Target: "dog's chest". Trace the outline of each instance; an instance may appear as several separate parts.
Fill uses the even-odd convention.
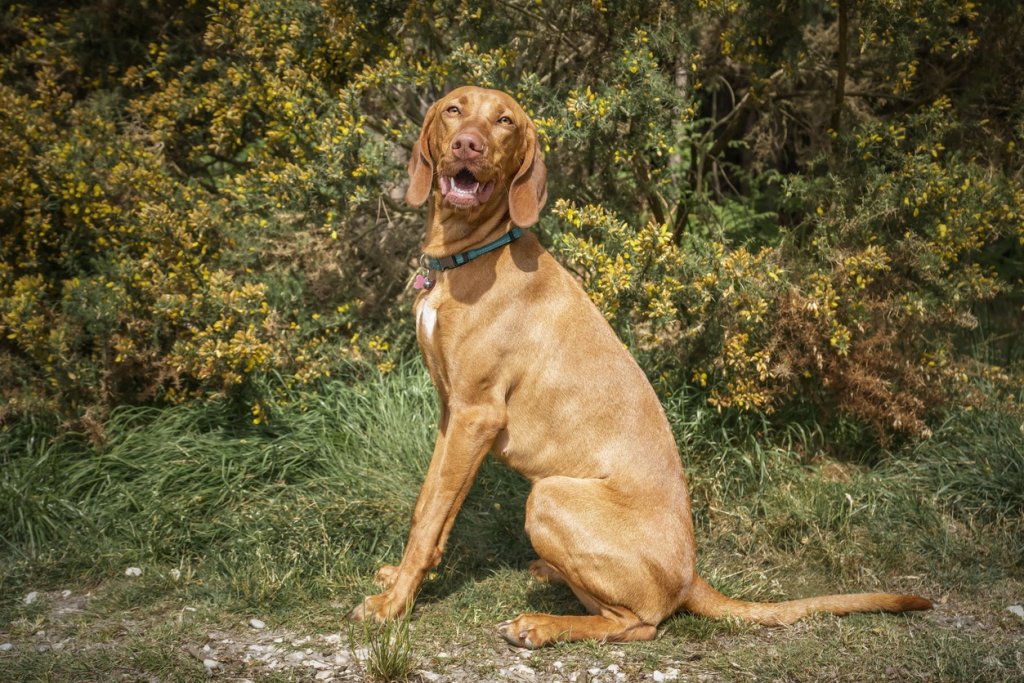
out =
[[[435,290],[418,298],[414,306],[414,311],[416,322],[417,339],[430,376],[443,402],[449,394],[448,374],[444,361],[439,319],[439,309],[444,298]]]
[[[433,293],[420,297],[416,304],[415,312],[417,324],[417,336],[421,343],[426,346],[432,345],[437,325],[438,310],[437,307],[438,302],[436,297]]]

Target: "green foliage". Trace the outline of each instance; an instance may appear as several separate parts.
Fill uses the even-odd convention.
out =
[[[304,384],[368,359],[388,370],[388,343],[374,333],[361,333],[365,320],[385,317],[358,276],[366,266],[356,254],[364,245],[345,235],[366,229],[339,216],[375,203],[382,179],[371,170],[387,152],[328,82],[325,9],[313,4],[225,4],[213,7],[202,31],[194,26],[196,8],[169,12],[172,23],[143,50],[130,50],[108,65],[102,78],[92,78],[80,53],[91,45],[78,24],[91,21],[88,8],[36,12],[25,6],[11,6],[5,18],[9,50],[3,55],[4,133],[3,233],[0,242],[0,329],[5,341],[0,352],[15,369],[2,379],[5,387],[20,387],[4,410],[8,418],[41,402],[66,417],[88,415],[90,409],[157,398],[174,402],[203,396],[251,396],[256,379],[279,374]],[[254,421],[260,421],[264,407],[250,398]]]
[[[74,425],[101,442],[103,418],[116,406],[224,399],[262,425],[292,387],[389,370],[411,341],[407,288],[423,218],[401,204],[405,160],[427,104],[452,85],[469,83],[502,88],[516,95],[536,121],[548,161],[553,205],[537,229],[572,268],[666,395],[689,383],[718,411],[860,422],[879,440],[928,435],[943,404],[992,400],[1012,410],[1022,370],[1019,315],[1024,271],[1024,197],[1020,189],[1024,56],[1014,36],[1024,24],[1024,9],[1009,1],[737,3],[726,0],[500,4],[485,11],[461,0],[394,2],[219,0],[208,2],[8,6],[0,22],[0,336],[0,424],[40,418]]]
[[[108,424],[106,445],[93,447],[84,440],[17,439],[0,434],[0,447],[8,459],[0,475],[0,544],[8,550],[0,581],[10,581],[18,565],[56,585],[70,576],[89,581],[121,575],[128,564],[144,568],[140,597],[166,590],[242,610],[335,602],[350,606],[373,588],[369,580],[381,562],[398,562],[432,441],[438,406],[421,365],[408,363],[389,374],[321,392],[296,392],[271,418],[271,428],[229,416],[222,406],[191,404],[168,407],[117,409]],[[986,534],[1005,533],[1007,544],[990,548],[989,561],[1016,567],[1022,510],[1019,422],[1008,415],[964,411],[953,415],[928,439],[873,470],[825,455],[831,445],[820,431],[776,430],[769,421],[737,420],[725,424],[695,389],[669,398],[668,409],[691,483],[705,573],[746,597],[775,598],[786,591],[757,576],[757,553],[776,552],[805,567],[818,567],[855,585],[862,566],[956,576],[971,572],[971,539],[951,532],[953,523]],[[488,458],[455,525],[443,564],[425,578],[419,610],[435,609],[439,601],[453,601],[468,614],[483,611],[485,621],[507,618],[509,610],[538,609],[520,576],[531,551],[521,525],[528,484]],[[534,596],[557,611],[573,609],[569,592],[551,591]],[[485,579],[493,576],[516,587],[491,598]],[[748,557],[746,573],[736,574],[737,553]]]

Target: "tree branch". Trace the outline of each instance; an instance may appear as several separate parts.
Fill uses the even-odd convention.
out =
[[[833,103],[833,109],[830,121],[830,128],[837,133],[840,129],[845,93],[849,44],[848,17],[848,0],[837,0],[838,10],[838,60]]]

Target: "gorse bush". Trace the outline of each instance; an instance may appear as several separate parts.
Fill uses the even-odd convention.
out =
[[[26,6],[11,6],[4,17],[3,94],[3,264],[0,268],[0,323],[4,338],[4,387],[16,390],[5,412],[18,413],[38,402],[71,418],[119,403],[245,394],[255,378],[278,372],[303,383],[329,374],[343,359],[377,361],[386,371],[388,343],[363,327],[364,319],[381,318],[380,291],[359,277],[374,261],[398,268],[377,252],[360,259],[357,221],[341,222],[341,215],[375,203],[382,180],[371,170],[385,147],[367,134],[362,121],[317,76],[328,76],[327,16],[313,5],[179,6],[172,3],[147,10],[168,23],[161,29],[134,25],[136,35],[105,35],[115,59],[102,64],[98,43],[85,30],[104,19],[100,6],[37,12]],[[144,8],[123,7],[123,20]],[[261,405],[253,400],[254,419],[260,420]]]
[[[219,2],[12,4],[0,20],[0,391],[0,423],[52,415],[100,433],[102,418],[117,404],[235,398],[250,420],[262,424],[289,387],[368,370],[388,372],[410,343],[408,282],[423,219],[401,203],[407,154],[429,102],[453,85],[470,83],[507,89],[531,112],[547,155],[552,203],[537,230],[576,274],[666,393],[689,383],[718,411],[852,416],[881,439],[929,434],[930,411],[950,400],[980,402],[979,380],[1006,405],[1015,405],[1022,367],[1019,342],[1024,213],[1019,146],[1024,58],[1014,32],[1024,25],[1024,9],[1011,2],[819,2],[772,5],[698,0],[691,2],[508,3],[483,10],[462,2]]]

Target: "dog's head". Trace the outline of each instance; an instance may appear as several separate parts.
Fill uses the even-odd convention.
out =
[[[507,207],[512,222],[523,228],[536,223],[547,196],[545,164],[538,146],[535,126],[515,100],[503,92],[468,86],[452,91],[433,104],[427,112],[419,138],[414,146],[409,164],[410,183],[405,199],[411,206],[420,206],[435,192],[440,209],[487,215]]]

